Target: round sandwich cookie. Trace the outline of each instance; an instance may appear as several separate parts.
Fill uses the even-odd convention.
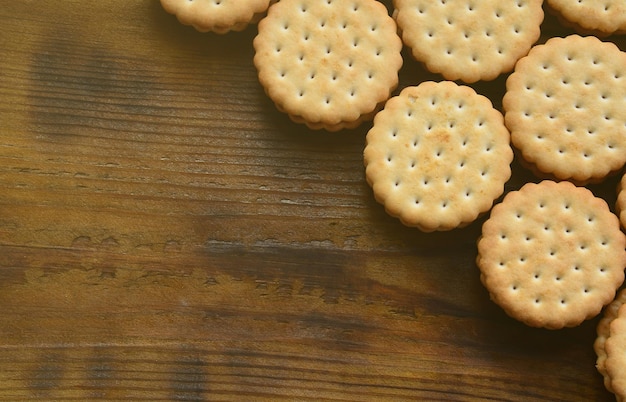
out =
[[[504,185],[511,176],[510,164],[513,158],[509,133],[504,125],[501,113],[494,109],[489,99],[476,93],[472,88],[449,81],[437,82],[426,81],[417,86],[404,88],[398,96],[392,97],[375,117],[373,126],[367,134],[364,152],[364,162],[367,181],[372,188],[376,200],[383,205],[389,215],[399,218],[404,225],[418,228],[425,232],[450,230],[470,224],[481,214],[489,210],[495,201],[504,191]]]
[[[222,34],[232,31],[240,31],[246,28],[249,24],[257,22],[265,13],[268,7],[274,1],[268,0],[161,0],[162,7],[169,13],[175,15],[182,24],[192,26],[197,30],[201,32],[211,32]]]
[[[541,0],[518,0],[510,1],[488,0],[394,0],[394,14],[404,43],[410,48],[415,59],[425,64],[426,68],[432,72],[442,74],[446,80],[461,80],[467,83],[471,83],[481,80],[493,80],[501,74],[512,70],[516,61],[527,53],[540,36],[540,26],[544,17]]]
[[[482,226],[482,234],[478,242],[477,264],[481,274],[481,280],[493,300],[510,316],[530,326],[556,329],[575,326],[599,314],[602,308],[614,299],[616,291],[624,281],[624,269],[626,265],[626,236],[622,232],[616,215],[611,212],[606,202],[584,187],[578,187],[567,181],[557,182],[545,180],[537,184],[529,182],[519,190],[509,192],[500,203],[494,206],[489,217]]]
[[[389,97],[398,84],[398,73],[403,61],[401,55],[402,43],[397,33],[396,25],[383,4],[374,0],[282,0],[270,8],[266,17],[258,23],[258,33],[253,42],[255,52],[254,61],[262,87],[279,110],[287,114],[293,121],[306,124],[310,129],[324,129],[332,131],[356,127],[366,120],[370,120]]]
[[[626,307],[622,304],[617,311],[615,318],[609,322],[609,334],[604,343],[604,349],[606,356],[604,361],[605,379],[605,385],[608,383],[607,389],[615,394],[617,402],[626,400]]]
[[[503,99],[505,122],[511,133],[512,143],[521,156],[520,161],[536,173],[538,177],[560,180],[569,180],[579,184],[598,182],[621,169],[626,162],[626,109],[623,104],[626,97],[626,55],[615,44],[590,36],[571,35],[564,38],[551,38],[544,44],[533,47],[528,55],[519,60],[506,82],[506,92]]]
[[[615,207],[616,212],[619,218],[622,228],[626,229],[626,174],[623,174],[620,181],[617,186],[617,197]]]
[[[602,317],[599,321],[597,327],[597,336],[593,346],[597,356],[596,365],[597,370],[603,377],[605,386],[608,391],[613,392],[613,390],[610,377],[606,369],[606,363],[607,353],[605,347],[606,340],[610,337],[610,330],[612,321],[618,316],[618,312],[623,304],[626,303],[626,290],[622,289],[614,300],[605,307]],[[626,354],[626,348],[622,351]]]
[[[586,34],[593,34],[597,36],[607,36],[613,34],[622,34],[626,32],[626,3],[622,0],[545,0],[549,11],[557,16],[563,25],[573,28],[579,32]]]

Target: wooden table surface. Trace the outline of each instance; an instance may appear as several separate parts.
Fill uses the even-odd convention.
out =
[[[228,35],[200,34],[164,12],[157,0],[23,0],[2,2],[0,21],[0,400],[437,400],[614,400],[596,370],[593,346],[597,317],[576,328],[553,331],[529,328],[507,317],[487,296],[474,261],[482,219],[462,230],[428,234],[403,226],[376,203],[364,177],[362,153],[369,122],[355,130],[332,133],[308,130],[279,113],[260,87],[252,61],[255,27]],[[399,89],[437,76],[428,73],[406,53]],[[491,82],[471,85],[500,108],[506,76]],[[541,41],[573,32],[546,15]],[[515,163],[507,192],[536,178]],[[617,178],[589,188],[613,205]],[[623,49],[626,41],[609,36]]]

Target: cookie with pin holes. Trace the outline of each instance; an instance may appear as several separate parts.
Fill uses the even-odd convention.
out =
[[[618,316],[619,309],[626,303],[626,290],[621,290],[616,297],[610,304],[606,306],[603,312],[602,317],[598,322],[597,329],[596,328],[597,336],[593,346],[597,357],[596,362],[596,368],[603,377],[605,387],[608,391],[613,392],[612,382],[611,377],[607,371],[606,366],[607,352],[605,347],[606,341],[611,336],[611,324]],[[622,350],[626,351],[626,347]]]
[[[450,230],[468,225],[492,207],[494,201],[504,192],[504,186],[511,174],[510,165],[513,158],[509,133],[504,125],[501,113],[494,108],[488,98],[478,94],[470,87],[449,81],[438,82],[426,81],[417,86],[404,88],[399,94],[388,101],[383,109],[375,116],[373,126],[367,134],[364,155],[366,178],[372,189],[376,200],[383,205],[386,211],[407,226],[416,227],[425,232]]]
[[[169,13],[175,15],[182,24],[192,26],[197,30],[201,32],[212,32],[220,34],[224,34],[231,31],[241,31],[262,18],[270,5],[275,0],[161,0],[162,7]]]
[[[547,9],[558,18],[561,24],[570,27],[583,34],[591,34],[602,37],[614,34],[622,34],[626,33],[626,2],[619,0],[546,0]]]
[[[511,133],[512,142],[519,155],[519,161],[533,171],[538,177],[559,180],[568,180],[580,185],[598,182],[619,171],[626,162],[626,109],[623,104],[626,97],[626,53],[621,51],[615,44],[590,36],[571,35],[563,38],[559,37],[550,38],[545,44],[534,46],[528,55],[519,60],[513,73],[507,78],[503,106],[505,122]]]
[[[604,306],[613,300],[617,290],[623,283],[626,264],[626,238],[620,227],[617,216],[611,212],[605,200],[596,196],[587,188],[579,187],[568,181],[557,182],[545,180],[538,183],[527,183],[518,190],[509,192],[500,203],[494,206],[488,219],[484,222],[478,244],[477,264],[480,270],[480,277],[492,300],[510,316],[530,326],[557,329],[576,326],[598,315]]]
[[[459,80],[469,83],[492,80],[503,74],[511,71],[516,61],[527,53],[540,36],[540,27],[544,17],[541,0],[516,0],[512,1],[486,0],[394,0],[394,16],[400,29],[403,42],[409,47],[414,58],[424,64],[427,69],[434,73],[439,73],[447,80]]]
[[[282,0],[269,8],[267,16],[258,23],[258,33],[253,42],[255,51],[254,60],[261,86],[280,112],[286,113],[294,122],[305,124],[313,130],[322,129],[329,131],[355,128],[365,121],[370,121],[398,85],[399,78],[398,74],[403,62],[401,54],[402,43],[397,33],[396,25],[383,4],[374,0]]]

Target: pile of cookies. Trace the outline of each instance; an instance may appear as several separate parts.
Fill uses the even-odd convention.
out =
[[[393,13],[377,0],[160,0],[165,10],[202,32],[226,33],[258,22],[258,33],[254,40],[254,61],[261,86],[280,112],[310,128],[331,131],[351,129],[373,119],[364,148],[365,174],[376,200],[404,224],[426,232],[450,230],[464,226],[489,213],[477,244],[477,262],[483,283],[492,298],[508,315],[530,326],[554,329],[575,326],[606,311],[598,327],[598,369],[605,377],[605,386],[620,398],[626,398],[626,373],[619,368],[626,364],[626,292],[614,297],[623,283],[626,260],[626,175],[622,180],[615,215],[605,201],[584,187],[621,172],[626,162],[626,54],[604,36],[626,33],[626,2],[613,0],[477,0],[393,0]],[[421,82],[395,93],[404,47],[431,72],[442,75],[441,82]],[[501,113],[490,101],[466,84],[494,79],[508,73]],[[537,45],[545,10],[555,14],[563,24],[575,28],[580,34],[553,38]],[[504,186],[511,176],[510,165],[515,158],[543,180],[504,195]]]

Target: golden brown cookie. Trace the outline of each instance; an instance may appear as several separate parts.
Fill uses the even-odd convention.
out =
[[[482,235],[478,242],[477,264],[481,272],[481,280],[488,290],[493,301],[509,315],[530,326],[554,329],[575,326],[599,313],[603,307],[614,299],[616,290],[624,282],[624,268],[626,264],[626,238],[620,229],[617,217],[612,213],[604,200],[595,196],[590,190],[565,181],[559,183],[546,180],[538,184],[528,183],[519,190],[508,193],[500,204],[496,205],[482,228]]]
[[[267,15],[258,25],[258,33],[253,42],[255,50],[254,63],[258,71],[259,81],[278,109],[287,114],[296,122],[307,124],[310,128],[336,131],[345,128],[354,128],[366,120],[371,119],[398,84],[398,72],[403,62],[401,54],[402,44],[396,32],[396,26],[383,4],[374,0],[282,0],[271,7]]]
[[[515,70],[507,79],[503,106],[505,113],[505,122],[510,131],[514,147],[519,151],[523,161],[541,173],[560,180],[570,180],[580,184],[600,181],[619,170],[626,162],[626,109],[623,104],[626,97],[626,53],[620,51],[613,43],[601,41],[597,38],[572,35],[565,38],[552,38],[543,45],[536,46],[516,64]]]
[[[626,174],[623,174],[619,183],[617,187],[617,198],[615,206],[616,212],[619,218],[622,228],[626,229]]]
[[[585,34],[592,33],[603,36],[626,31],[626,3],[622,0],[546,0],[547,5],[560,19],[562,24],[572,27]]]
[[[604,343],[604,347],[606,354],[606,358],[604,362],[604,367],[609,380],[610,388],[609,390],[615,394],[617,401],[622,401],[626,400],[626,307],[622,304],[617,311],[617,316],[610,322],[609,329],[610,334]]]
[[[201,32],[214,32],[219,34],[223,34],[232,31],[240,31],[246,28],[249,24],[257,22],[265,13],[271,2],[270,0],[161,0],[162,7],[169,13],[175,15],[182,24],[192,26],[197,30]]]
[[[620,291],[615,299],[605,307],[602,318],[599,321],[597,327],[597,336],[593,346],[597,356],[596,365],[597,370],[603,375],[604,380],[604,384],[607,390],[614,392],[611,383],[611,378],[608,374],[605,366],[607,355],[605,347],[605,344],[610,335],[610,327],[611,323],[618,315],[618,311],[623,304],[626,303],[626,290]]]
[[[510,1],[488,0],[473,1],[463,0],[394,0],[394,16],[401,31],[403,41],[410,48],[415,59],[424,63],[430,72],[441,73],[447,80],[460,80],[470,83],[480,80],[493,80],[501,74],[512,70],[516,61],[527,53],[540,36],[540,26],[543,20],[542,0],[520,0]]]
[[[376,200],[381,203],[389,214],[400,219],[405,225],[419,228],[423,231],[448,230],[466,225],[491,208],[493,201],[503,193],[505,183],[510,177],[510,164],[514,156],[509,144],[510,138],[501,114],[493,108],[490,101],[467,86],[460,86],[450,81],[438,82],[425,82],[416,87],[406,87],[398,96],[391,98],[375,117],[373,126],[367,135],[364,156],[367,180],[373,189]]]

